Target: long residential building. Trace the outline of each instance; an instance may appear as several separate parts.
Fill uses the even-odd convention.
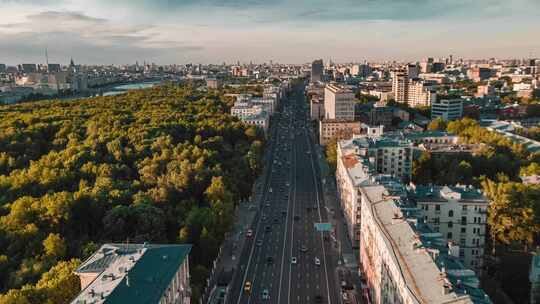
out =
[[[472,270],[467,269],[459,260],[459,246],[446,242],[440,233],[432,232],[417,213],[418,208],[410,204],[399,189],[399,185],[390,182],[386,184],[377,183],[360,187],[361,218],[360,262],[362,275],[366,280],[368,288],[364,291],[370,303],[381,304],[391,303],[454,304],[487,304],[492,302],[480,287],[480,281]]]

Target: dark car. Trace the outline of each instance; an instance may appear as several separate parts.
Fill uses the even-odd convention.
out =
[[[272,230],[271,226],[266,226],[265,228],[265,232],[270,232]]]
[[[299,215],[295,215],[294,218],[295,222],[296,221],[300,219],[300,216]]]
[[[273,263],[274,260],[272,256],[268,256],[266,260],[268,265],[274,264]]]
[[[323,297],[321,295],[317,295],[314,297],[315,303],[323,303]]]

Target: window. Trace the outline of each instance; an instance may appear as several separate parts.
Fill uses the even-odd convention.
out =
[[[462,208],[463,211],[467,211],[467,205],[463,205]]]
[[[436,211],[440,211],[440,205],[436,205],[435,208]]]
[[[454,215],[454,211],[453,210],[449,210],[448,215],[449,217],[453,217]]]
[[[452,232],[448,232],[447,235],[447,239],[452,239],[452,235],[453,237]]]
[[[448,223],[448,228],[452,228],[453,226],[453,222],[451,221],[449,222]]]
[[[461,233],[466,233],[466,227],[462,227],[461,229]]]
[[[466,225],[467,223],[467,217],[463,216],[462,215],[462,219],[461,222],[462,220],[462,225]]]

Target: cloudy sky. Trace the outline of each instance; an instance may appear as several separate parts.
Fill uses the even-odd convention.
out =
[[[266,62],[271,60],[288,63],[304,63],[316,58],[331,59],[338,62],[370,60],[417,60],[427,56],[440,57],[450,55],[467,58],[540,56],[540,0],[0,0],[0,63],[43,62],[46,47],[51,62],[67,63],[72,56],[77,63],[111,63],[115,64],[147,61],[159,63],[214,63],[243,61]]]

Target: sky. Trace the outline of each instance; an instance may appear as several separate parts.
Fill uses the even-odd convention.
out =
[[[380,61],[384,60],[417,61],[427,57],[443,57],[453,54],[455,58],[511,58],[540,57],[540,0],[0,0],[0,63],[16,64],[25,62],[38,63],[45,62],[45,49],[49,50],[49,62],[67,64],[72,57],[79,64],[123,64],[147,61],[162,64],[257,62],[305,63],[317,58],[342,62]]]

